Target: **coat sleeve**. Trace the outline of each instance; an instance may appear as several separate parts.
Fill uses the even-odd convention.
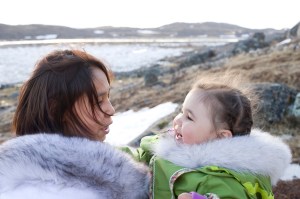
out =
[[[133,148],[126,146],[122,147],[119,148],[119,149],[124,152],[128,154],[133,157],[136,161],[144,163],[148,165],[150,160],[153,155],[148,151],[146,151],[139,147],[140,148]]]
[[[120,147],[121,150],[126,153],[132,156],[136,161],[145,163],[148,165],[153,155],[152,150],[152,145],[158,141],[158,136],[146,136],[141,139],[140,147],[138,148],[132,148],[127,146],[123,147]]]
[[[222,176],[217,176],[209,175],[196,172],[198,173],[188,173],[183,175],[175,182],[173,190],[176,196],[183,192],[189,192],[193,191],[205,196],[214,195],[219,198],[226,199],[241,199],[241,198],[245,199],[249,198],[249,197],[244,188],[236,179],[226,175]]]

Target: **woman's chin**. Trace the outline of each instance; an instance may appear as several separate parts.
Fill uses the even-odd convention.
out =
[[[110,130],[108,126],[107,128],[101,129],[98,131],[98,135],[102,135],[101,136],[100,140],[103,141],[106,139],[106,135],[110,132]]]

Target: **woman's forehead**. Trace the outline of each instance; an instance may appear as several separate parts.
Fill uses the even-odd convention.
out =
[[[93,82],[96,88],[97,92],[97,93],[101,93],[109,91],[110,87],[108,80],[105,74],[101,69],[94,67],[92,67],[93,81]]]

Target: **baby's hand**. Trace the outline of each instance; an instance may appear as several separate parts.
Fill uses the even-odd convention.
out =
[[[179,199],[192,199],[192,194],[190,193],[183,193],[179,195],[178,198]]]
[[[178,199],[207,199],[207,197],[199,194],[196,192],[193,192],[189,193],[183,193],[178,196]]]

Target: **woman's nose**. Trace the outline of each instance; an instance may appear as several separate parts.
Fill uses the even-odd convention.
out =
[[[115,111],[115,110],[110,101],[109,99],[108,102],[106,105],[104,110],[103,110],[106,114],[111,116],[114,115]]]

